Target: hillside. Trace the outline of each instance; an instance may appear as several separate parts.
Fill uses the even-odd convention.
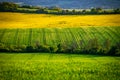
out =
[[[28,0],[30,1],[26,0],[0,0],[0,2],[4,1],[15,2],[19,4],[20,4],[24,5],[22,4],[32,5],[37,6],[35,5],[40,6],[49,6],[47,7],[54,6],[58,6],[66,9],[70,8],[68,9],[72,8],[70,9],[76,9],[80,8],[83,9],[87,9],[92,7],[96,7],[109,8],[120,8],[120,0]]]

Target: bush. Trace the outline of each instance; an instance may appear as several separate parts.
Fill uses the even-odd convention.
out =
[[[26,48],[26,52],[34,52],[36,50],[32,47],[34,46],[27,46]]]
[[[49,46],[43,45],[38,45],[37,47],[36,45],[35,51],[40,52],[50,52]]]
[[[120,57],[120,43],[115,44],[117,45],[112,46],[108,52],[108,55],[119,55]]]
[[[50,46],[49,49],[51,53],[55,52],[55,50],[54,52],[55,48]]]
[[[9,48],[7,48],[4,44],[0,43],[0,52],[9,52]]]

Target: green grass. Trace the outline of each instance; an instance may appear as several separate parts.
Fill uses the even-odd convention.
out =
[[[0,55],[0,80],[120,80],[120,57],[101,56],[91,55],[86,55],[68,54],[58,54],[40,53],[42,54],[37,53],[33,53],[29,54],[25,53],[18,54],[14,53],[10,54],[2,53]]]
[[[33,11],[37,11],[39,9],[35,9],[23,8],[17,8],[18,10],[22,10]]]
[[[114,45],[116,43],[120,41],[120,31],[119,33],[120,27],[89,27],[85,28],[83,27],[79,28],[42,28],[20,29],[0,29],[0,43],[3,43],[9,45],[35,45],[37,41],[38,42],[43,45],[46,45],[55,46],[60,43],[63,44],[67,45],[76,44],[79,49],[79,47],[81,42],[81,40],[83,45],[87,45],[90,40],[96,38],[99,44],[102,45],[103,45],[103,44],[107,38],[108,39],[110,40],[110,45]]]

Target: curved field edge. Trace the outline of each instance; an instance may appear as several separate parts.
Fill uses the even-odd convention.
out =
[[[96,39],[99,44],[102,45],[103,45],[103,43],[107,40],[109,40],[111,46],[112,45],[113,45],[120,41],[120,34],[119,30],[120,32],[120,27],[89,27],[85,28],[81,27],[82,28],[34,28],[20,29],[22,28],[14,29],[0,29],[0,43],[2,43],[6,45],[33,45],[37,44],[46,45],[55,46],[59,44],[71,45],[74,44],[78,47],[76,48],[80,48],[81,43],[83,46],[89,44],[87,43],[91,43],[90,40],[95,39]]]
[[[0,28],[63,28],[68,27],[66,28],[75,27],[84,27],[99,26],[120,26],[120,17],[119,19],[120,15],[119,14],[115,15],[56,15],[40,14],[32,14],[18,13],[2,12],[0,12]]]
[[[39,80],[37,79],[44,80],[51,80],[49,79],[56,80],[81,80],[79,79],[86,80],[106,80],[106,79],[113,80],[118,80],[120,79],[119,74],[120,76],[120,67],[119,69],[120,64],[119,59],[120,61],[120,57],[101,56],[86,55],[64,54],[53,54],[45,53],[37,54],[39,53],[26,54],[28,53],[20,54],[13,53],[11,54],[1,53],[0,56],[0,79],[3,80],[17,80]]]

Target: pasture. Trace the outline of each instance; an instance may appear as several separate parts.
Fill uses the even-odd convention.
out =
[[[0,56],[0,79],[3,80],[120,80],[120,67],[119,69],[120,63],[120,57],[101,56],[85,55],[66,54],[58,54],[40,53],[42,54],[37,53],[33,53],[29,54],[25,53],[17,54],[11,54],[1,53]]]

